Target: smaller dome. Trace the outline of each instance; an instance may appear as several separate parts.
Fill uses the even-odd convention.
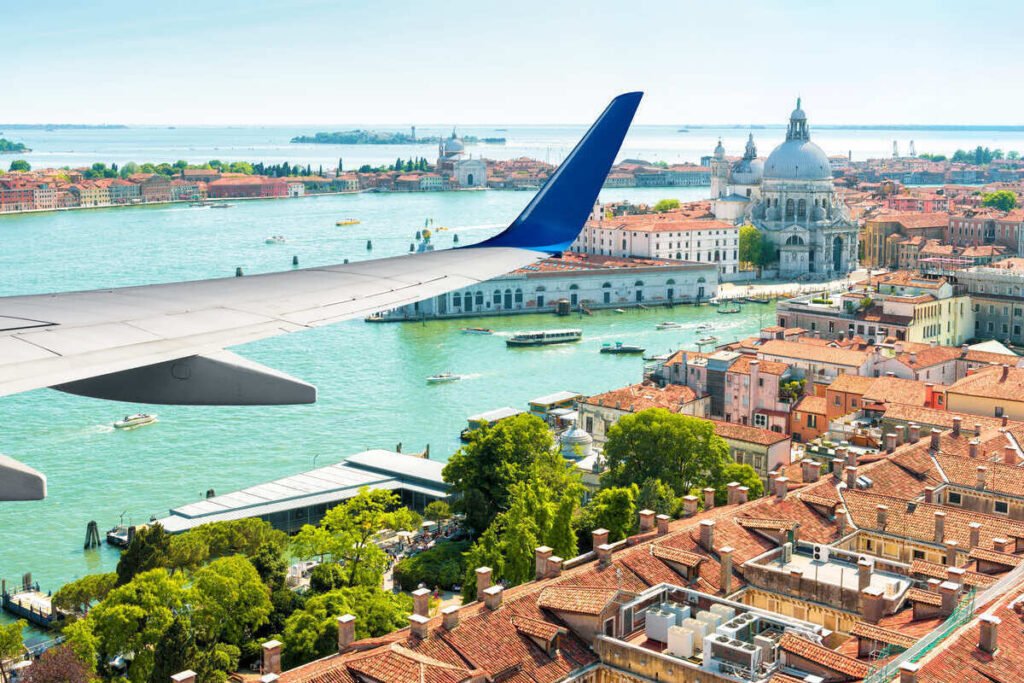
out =
[[[715,148],[713,153],[715,158],[720,160],[725,158],[725,150],[722,144],[721,138],[719,138],[718,143]]]
[[[793,120],[806,120],[806,116],[805,112],[801,109],[801,98],[798,97],[796,107],[791,114],[790,119]]]
[[[562,433],[560,438],[561,450],[564,458],[575,460],[587,457],[591,455],[593,441],[593,437],[585,430],[578,426],[574,426]]]
[[[451,135],[444,143],[445,154],[450,155],[463,153],[465,149],[464,144],[460,138],[456,134],[454,130]]]

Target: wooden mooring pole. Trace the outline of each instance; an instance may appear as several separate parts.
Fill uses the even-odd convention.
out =
[[[86,549],[92,549],[100,546],[100,539],[97,522],[93,520],[88,523],[86,537],[84,547]]]

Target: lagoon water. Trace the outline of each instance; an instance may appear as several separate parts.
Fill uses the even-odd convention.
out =
[[[0,398],[0,450],[48,474],[49,498],[40,502],[0,504],[0,576],[12,581],[28,570],[47,590],[88,572],[112,569],[118,554],[110,547],[84,552],[86,523],[95,519],[103,532],[123,518],[136,524],[203,496],[210,487],[221,493],[333,462],[366,448],[392,448],[401,441],[406,452],[420,451],[429,443],[432,457],[444,460],[458,447],[458,434],[468,415],[507,405],[524,409],[528,399],[562,389],[593,393],[639,380],[642,360],[598,354],[601,343],[623,340],[661,353],[702,336],[693,328],[657,332],[654,323],[667,318],[689,323],[710,319],[722,341],[749,334],[772,321],[770,306],[752,306],[749,315],[717,316],[713,307],[605,313],[570,321],[585,330],[582,344],[508,351],[501,336],[514,330],[567,325],[567,320],[549,314],[416,323],[371,324],[358,320],[234,348],[241,354],[317,385],[320,401],[312,406],[225,408],[128,405],[42,390]],[[295,254],[304,267],[404,253],[426,217],[452,229],[439,234],[439,247],[450,246],[455,233],[463,245],[483,238],[516,216],[532,193],[490,191],[482,192],[324,196],[290,200],[239,201],[228,210],[166,206],[90,210],[0,217],[0,296],[231,275],[237,265],[249,273],[288,269]],[[681,190],[608,190],[602,198],[650,201],[667,196],[701,198],[705,188]],[[111,422],[138,409],[159,414],[158,424],[129,432],[113,431]],[[427,386],[426,376],[447,370],[465,376],[461,382]],[[492,337],[460,334],[465,325],[493,327],[500,333]],[[350,215],[361,219],[359,226],[335,227],[335,221]],[[266,245],[263,240],[274,233],[287,236],[287,245]]]

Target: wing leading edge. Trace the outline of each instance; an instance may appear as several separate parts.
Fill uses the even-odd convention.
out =
[[[493,278],[567,248],[582,228],[621,145],[642,94],[632,92],[615,98],[519,217],[503,232],[479,245],[349,264],[251,276],[78,292],[0,298],[0,396],[45,387],[101,398],[148,403],[223,405],[306,403],[315,401],[315,389],[304,382],[225,352],[226,347],[362,316],[422,300]]]

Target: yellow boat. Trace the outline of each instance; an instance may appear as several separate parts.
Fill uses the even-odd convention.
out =
[[[355,225],[360,223],[360,219],[350,218],[346,218],[336,222],[336,226],[344,226]]]

